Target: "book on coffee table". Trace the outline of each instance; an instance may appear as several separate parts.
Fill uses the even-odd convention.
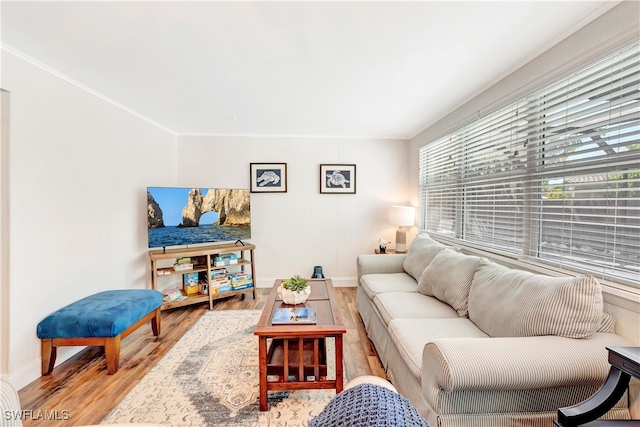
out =
[[[272,320],[272,324],[317,324],[317,316],[316,309],[312,307],[302,307],[300,308],[275,308]]]

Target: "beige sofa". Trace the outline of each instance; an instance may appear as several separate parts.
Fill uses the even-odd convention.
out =
[[[365,326],[391,381],[399,391],[413,403],[432,426],[550,426],[557,415],[557,408],[575,404],[587,398],[598,390],[608,375],[607,346],[629,346],[629,342],[614,333],[615,319],[602,311],[603,304],[600,283],[591,276],[557,278],[510,268],[479,257],[468,255],[421,234],[412,243],[408,254],[362,255],[358,257],[358,287],[356,304]],[[604,418],[630,419],[627,395]]]

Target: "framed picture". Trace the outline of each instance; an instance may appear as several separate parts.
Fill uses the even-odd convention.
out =
[[[250,180],[251,184],[250,188],[250,192],[255,193],[264,193],[287,192],[287,163],[250,163]]]
[[[320,164],[320,193],[325,194],[356,194],[356,164]]]

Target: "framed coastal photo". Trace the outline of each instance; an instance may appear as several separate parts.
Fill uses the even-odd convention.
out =
[[[250,163],[250,192],[255,193],[272,193],[287,192],[287,163]]]
[[[320,164],[320,194],[356,194],[356,164]]]

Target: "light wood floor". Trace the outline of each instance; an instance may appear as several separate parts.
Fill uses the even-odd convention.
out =
[[[102,348],[96,347],[87,348],[55,368],[51,375],[40,378],[19,391],[22,410],[45,411],[49,414],[56,413],[63,419],[64,411],[68,411],[69,420],[23,420],[24,426],[73,426],[98,424],[180,338],[208,308],[208,303],[194,306],[164,311],[162,318],[162,330],[159,338],[154,337],[149,326],[144,325],[122,341],[119,371],[114,375],[106,375],[106,363]],[[378,357],[366,335],[363,324],[355,307],[356,288],[335,288],[343,319],[347,329],[344,339],[344,357],[347,371],[351,378],[362,375],[374,375],[386,378]],[[239,296],[216,302],[213,310],[223,310],[262,309],[269,289],[259,288],[255,300],[248,295],[244,300]]]

